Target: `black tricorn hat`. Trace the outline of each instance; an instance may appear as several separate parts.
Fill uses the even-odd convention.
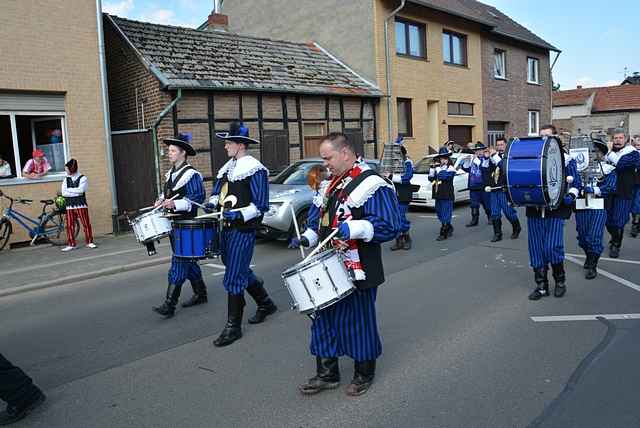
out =
[[[191,139],[191,135],[185,134],[180,133],[177,138],[172,138],[164,139],[163,142],[166,145],[173,145],[179,147],[185,151],[188,156],[196,156],[196,151],[190,144]]]
[[[249,130],[241,121],[235,121],[230,124],[229,132],[221,133],[216,133],[217,137],[223,140],[228,140],[236,143],[251,144],[260,144],[257,140],[250,138],[249,134]]]

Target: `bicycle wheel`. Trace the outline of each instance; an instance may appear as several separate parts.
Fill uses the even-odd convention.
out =
[[[12,223],[6,218],[0,219],[0,251],[5,248],[8,243],[10,237],[12,233]]]
[[[67,242],[66,225],[66,214],[59,211],[53,211],[46,215],[43,221],[43,229],[47,235],[46,237],[51,244],[58,245],[65,245]],[[74,227],[74,238],[77,238],[79,231],[79,220],[75,218]]]

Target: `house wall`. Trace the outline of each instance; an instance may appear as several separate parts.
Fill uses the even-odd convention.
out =
[[[529,131],[528,111],[535,110],[540,112],[540,126],[551,122],[551,86],[549,52],[522,44],[515,44],[504,39],[486,35],[482,40],[482,53],[484,120],[485,126],[490,122],[505,122],[505,133],[507,137],[527,136]],[[494,67],[494,52],[496,48],[506,52],[506,79],[495,78]],[[527,83],[527,57],[537,58],[539,62],[539,78],[540,84]]]
[[[112,192],[106,161],[107,149],[105,139],[104,116],[100,83],[97,24],[95,2],[83,0],[69,0],[62,2],[53,2],[42,0],[24,1],[3,1],[0,16],[0,50],[3,54],[0,69],[0,86],[2,90],[64,93],[67,134],[67,142],[70,156],[77,159],[82,173],[89,178],[88,202],[94,234],[99,235],[112,232]],[[51,182],[26,180],[18,184],[1,186],[4,193],[14,196],[19,196],[37,201],[55,196],[55,192],[60,189],[61,178],[56,178]],[[39,214],[40,206],[37,202],[30,207],[22,206],[19,208],[35,218]],[[28,240],[28,236],[19,228],[14,228],[13,242]]]
[[[577,106],[569,106],[553,107],[552,118],[555,122],[555,120],[571,119],[572,117],[589,115],[590,109],[585,105],[579,105]]]

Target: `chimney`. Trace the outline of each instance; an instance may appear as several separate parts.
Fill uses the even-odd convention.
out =
[[[207,31],[221,31],[225,32],[228,31],[229,25],[229,20],[228,16],[221,13],[222,0],[214,0],[214,5],[212,13],[208,16],[207,27]]]

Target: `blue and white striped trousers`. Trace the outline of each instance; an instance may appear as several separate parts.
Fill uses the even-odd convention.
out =
[[[493,220],[497,220],[501,218],[501,212],[503,212],[508,221],[512,223],[518,219],[517,212],[508,202],[506,194],[504,191],[494,191],[490,193],[490,203],[491,217]]]
[[[332,305],[318,312],[312,322],[310,352],[316,356],[326,358],[333,358],[346,355],[357,361],[375,360],[382,354],[382,346],[377,325],[375,304],[377,293],[377,287],[364,290],[356,290],[346,297]]]
[[[631,209],[632,214],[636,215],[640,213],[640,185],[636,185],[635,190],[634,197]]]
[[[242,295],[249,284],[256,282],[256,277],[250,267],[255,245],[256,237],[255,231],[247,231],[243,232],[236,229],[225,228],[222,233],[221,240],[221,259],[226,268],[223,283],[225,290],[229,293],[235,295]]]
[[[442,200],[438,199],[435,203],[435,207],[437,216],[439,220],[442,224],[451,224],[453,210],[454,202],[453,200]]]
[[[580,247],[584,250],[585,254],[601,255],[604,248],[603,243],[603,235],[607,216],[605,210],[576,210],[575,214],[576,222],[577,239]]]
[[[551,217],[542,218],[538,217],[527,217],[528,231],[528,246],[530,261],[530,266],[535,269],[545,267],[549,264],[557,264],[563,262],[564,258],[564,237],[563,235],[564,219]]]
[[[198,280],[202,280],[202,273],[197,261],[193,261],[172,256],[171,265],[168,274],[168,282],[180,287],[187,279],[192,282]]]
[[[399,203],[398,208],[399,206],[400,222],[400,233],[405,233],[409,232],[411,224],[411,223],[408,219],[407,215],[409,207],[409,204],[403,203]]]
[[[491,216],[490,196],[491,194],[487,192],[482,189],[478,190],[472,189],[468,192],[470,192],[470,208],[479,208],[481,205],[487,215]]]
[[[632,200],[623,199],[618,197],[613,197],[612,205],[610,210],[607,210],[607,218],[606,225],[611,228],[623,229],[629,220],[631,210]]]

